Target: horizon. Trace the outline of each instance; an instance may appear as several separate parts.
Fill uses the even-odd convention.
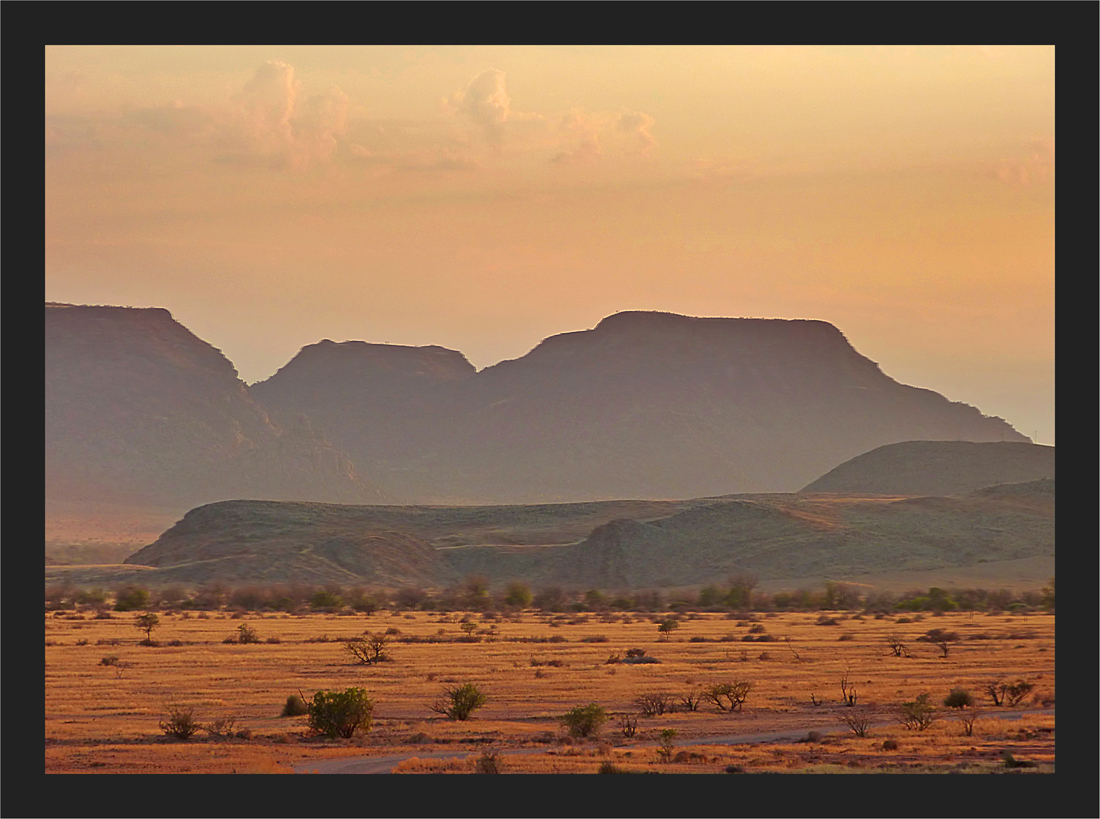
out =
[[[52,46],[45,48],[45,290],[47,302],[166,308],[178,322],[225,354],[248,385],[267,379],[305,347],[325,339],[457,349],[478,369],[523,356],[550,335],[589,329],[616,312],[651,310],[692,316],[822,320],[836,327],[855,349],[900,383],[929,389],[1003,419],[1037,443],[1054,445],[1054,47],[560,47]]]

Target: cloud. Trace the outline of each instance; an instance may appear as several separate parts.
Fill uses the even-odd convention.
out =
[[[261,65],[234,99],[242,136],[253,152],[262,153],[278,152],[289,147],[294,139],[290,122],[300,84],[294,77],[294,68],[290,65],[274,59]]]
[[[505,87],[505,73],[496,69],[490,69],[479,75],[470,82],[466,88],[457,92],[452,96],[449,107],[470,119],[481,128],[490,142],[498,146],[502,141],[504,123],[508,121],[511,111],[511,100]]]
[[[589,113],[578,109],[573,109],[560,117],[557,124],[560,141],[567,146],[553,156],[550,163],[562,165],[595,163],[609,156],[648,156],[656,141],[650,132],[655,120],[645,112],[631,111],[617,114],[606,112]]]
[[[273,59],[260,66],[238,94],[232,97],[229,110],[222,118],[221,141],[230,150],[216,158],[218,162],[249,166],[302,169],[316,163],[330,160],[337,148],[339,140],[346,132],[349,97],[336,86],[326,93],[301,99],[301,84],[295,76],[294,66]]]
[[[207,110],[193,106],[185,106],[178,100],[174,100],[170,105],[134,109],[125,113],[125,117],[132,122],[167,136],[194,136],[209,132],[215,121],[215,117]]]
[[[639,152],[643,155],[648,155],[655,142],[650,130],[656,121],[645,112],[626,112],[620,116],[617,125],[619,131],[636,138],[641,147]]]

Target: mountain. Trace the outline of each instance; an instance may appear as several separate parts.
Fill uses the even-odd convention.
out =
[[[842,463],[805,487],[804,492],[889,494],[898,495],[951,495],[965,493],[1000,484],[1013,484],[1053,478],[1055,470],[1055,447],[1019,442],[920,441],[914,440],[879,447]]]
[[[252,393],[279,420],[304,414],[360,466],[396,495],[412,503],[545,503],[621,498],[689,498],[734,493],[795,491],[839,463],[886,444],[912,440],[1030,441],[1004,421],[925,389],[900,384],[852,347],[837,328],[823,321],[691,317],[659,312],[622,312],[603,319],[595,328],[548,337],[526,355],[476,372],[459,353],[436,347],[407,348],[352,342],[310,345],[270,379],[252,386]]]
[[[47,501],[72,501],[183,507],[225,498],[311,499],[363,503],[381,499],[380,491],[359,478],[348,456],[312,430],[304,417],[279,427],[258,405],[226,356],[175,321],[166,309],[45,304],[45,493]]]

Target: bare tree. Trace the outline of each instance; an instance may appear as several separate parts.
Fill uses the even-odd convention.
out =
[[[848,667],[841,679],[840,684],[842,692],[842,700],[847,707],[855,707],[857,700],[857,693],[853,684],[849,681],[850,667]]]
[[[909,651],[899,635],[891,634],[885,639],[894,656],[901,657],[910,657]]]
[[[855,735],[862,738],[867,736],[872,723],[870,713],[864,709],[860,709],[841,716],[841,721],[852,730]]]
[[[975,708],[966,708],[959,712],[958,717],[963,726],[965,735],[969,737],[973,736],[974,725],[976,721],[982,714],[981,709]]]
[[[665,692],[646,692],[636,697],[635,703],[640,709],[643,716],[650,716],[661,715],[674,709],[673,695]]]

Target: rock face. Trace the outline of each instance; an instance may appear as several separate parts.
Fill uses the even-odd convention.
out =
[[[742,492],[795,491],[840,462],[885,444],[909,440],[1029,441],[1005,422],[930,391],[900,384],[855,350],[834,326],[820,321],[688,317],[656,312],[625,312],[605,318],[594,329],[551,336],[525,356],[475,372],[460,354],[437,347],[402,348],[353,342],[312,344],[269,380],[253,386],[253,393],[279,420],[304,414],[359,465],[397,496],[409,502],[468,503],[536,503],[621,498],[686,498]]]
[[[910,495],[950,495],[966,493],[999,484],[1013,484],[1055,478],[1055,447],[1020,442],[908,441],[876,448],[841,464],[805,487],[803,492],[855,493]]]
[[[275,424],[254,400],[226,356],[175,321],[167,310],[46,304],[45,317],[45,490],[47,499],[184,506],[225,498],[312,499],[361,503],[379,499],[379,492],[358,478],[348,456],[315,433],[304,418],[293,422],[285,429]]]

